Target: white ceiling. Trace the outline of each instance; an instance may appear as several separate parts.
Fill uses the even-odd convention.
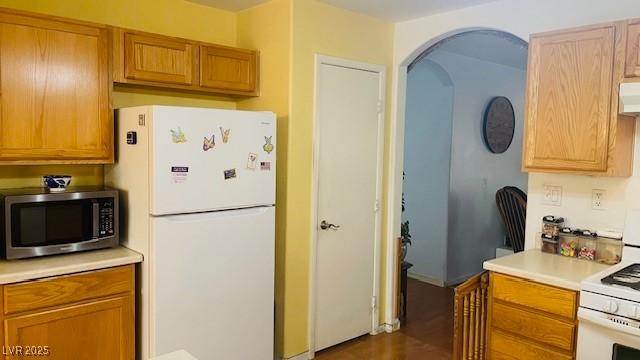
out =
[[[454,10],[490,2],[497,0],[319,0],[332,5],[392,22],[401,21]]]
[[[509,37],[491,32],[478,31],[462,34],[445,40],[436,47],[436,51],[440,50],[499,64],[516,68],[526,70],[528,52],[526,43]]]
[[[338,7],[379,18],[384,20],[396,22],[449,11],[490,2],[497,0],[319,0]],[[270,0],[188,0],[190,1],[230,11],[240,11]]]

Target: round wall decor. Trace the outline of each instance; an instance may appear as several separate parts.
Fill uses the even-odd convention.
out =
[[[511,102],[505,97],[500,96],[492,98],[484,112],[483,134],[484,140],[487,147],[492,153],[504,153],[509,147],[513,139],[515,127],[515,117],[513,108]]]

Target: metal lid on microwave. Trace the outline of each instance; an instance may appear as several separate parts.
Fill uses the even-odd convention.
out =
[[[556,217],[552,215],[546,215],[548,216],[544,216],[542,220],[543,222],[548,223],[559,224],[564,223],[564,218],[562,217]]]

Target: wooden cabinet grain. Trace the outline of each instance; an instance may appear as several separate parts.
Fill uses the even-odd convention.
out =
[[[111,81],[108,30],[105,26],[91,24],[0,9],[0,126],[0,164],[92,163],[109,163],[113,161],[113,124],[111,98]]]
[[[164,88],[239,96],[258,96],[258,51],[241,49],[211,44],[190,40],[118,28],[113,28],[114,81],[123,84]]]
[[[517,359],[521,360],[536,359],[575,359],[576,342],[578,294],[574,291],[559,288],[511,276],[490,272],[487,329],[488,334],[487,355],[489,359]]]
[[[129,79],[172,84],[191,85],[193,81],[194,53],[194,45],[187,41],[130,32],[124,32],[123,36],[124,46],[124,78]]]
[[[630,176],[632,172],[634,121],[618,115],[618,86],[623,77],[626,29],[625,22],[619,22],[533,35],[530,41],[527,87],[526,116],[523,158],[523,170],[528,171],[560,172],[617,176]]]
[[[626,53],[625,72],[625,77],[640,77],[640,18],[629,22],[627,33]]]
[[[20,348],[23,353],[31,348],[37,351],[39,347],[47,347],[47,359],[110,360],[133,360],[135,355],[134,294],[134,268],[132,264],[118,267],[3,286],[1,300],[4,304],[1,316],[3,325],[0,330],[6,352]],[[23,358],[19,356],[7,356],[7,359]]]

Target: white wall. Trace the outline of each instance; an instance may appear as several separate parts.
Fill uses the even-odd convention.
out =
[[[451,157],[449,206],[449,236],[447,256],[447,283],[455,284],[482,270],[482,264],[485,260],[495,258],[495,248],[503,245],[505,232],[495,202],[495,192],[505,186],[515,186],[527,192],[527,175],[521,171],[523,116],[526,73],[522,70],[451,53],[435,50],[429,58],[442,65],[451,77],[454,87],[453,134]],[[503,154],[493,154],[487,149],[482,136],[483,114],[488,103],[494,96],[505,96],[510,99],[514,108],[516,124],[512,146]]]
[[[414,265],[410,272],[437,284],[443,285],[446,280],[446,264],[447,252],[450,154],[452,135],[453,85],[449,76],[443,68],[435,62],[424,59],[411,69],[408,79],[406,127],[404,169],[406,176],[403,184],[406,206],[402,221],[408,220],[413,243],[408,252],[407,260]]]
[[[464,28],[491,28],[509,32],[526,40],[533,33],[635,17],[640,17],[640,3],[636,0],[597,1],[571,0],[502,0],[486,4],[455,11],[421,18],[396,24],[394,49],[394,114],[398,131],[402,132],[404,124],[404,67],[431,42],[448,33]],[[623,228],[626,210],[640,206],[640,176],[636,170],[633,178],[623,179],[577,176],[540,174],[530,173],[529,178],[529,194],[526,248],[536,247],[537,241],[536,236],[539,229],[541,216],[548,213],[566,216],[571,225],[599,228]],[[541,205],[542,184],[561,184],[564,190],[562,206],[550,208]],[[590,208],[591,189],[594,187],[607,190],[608,209],[595,212]],[[401,171],[402,156],[392,159],[392,165],[397,172]],[[399,190],[395,189],[393,196],[398,207]],[[398,142],[393,144],[397,152],[402,140],[397,137]],[[636,166],[640,159],[636,154]],[[390,219],[399,224],[399,219]],[[636,146],[640,146],[640,141],[636,140]]]

